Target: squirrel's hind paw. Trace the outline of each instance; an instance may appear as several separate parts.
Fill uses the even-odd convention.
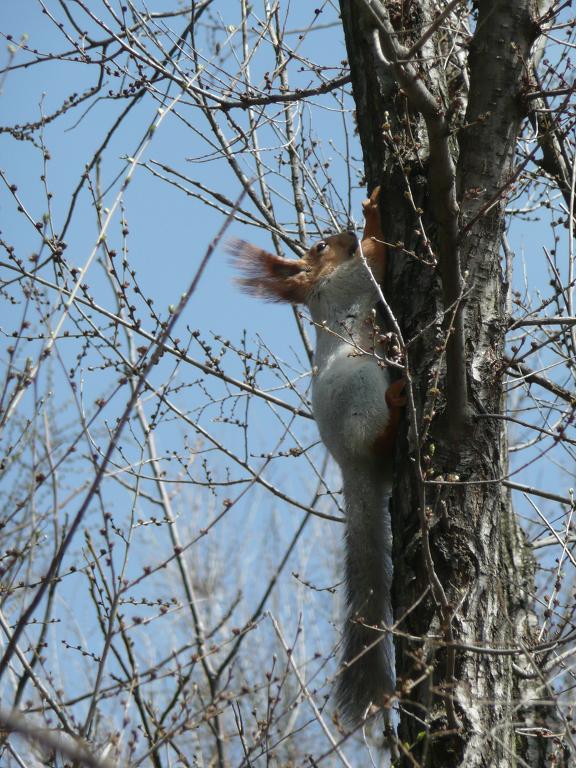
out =
[[[391,408],[403,408],[406,404],[406,397],[404,393],[406,383],[405,379],[401,379],[392,383],[387,390],[385,395],[387,404]]]

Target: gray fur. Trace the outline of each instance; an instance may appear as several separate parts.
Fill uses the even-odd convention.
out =
[[[394,690],[393,646],[391,636],[381,628],[392,623],[390,596],[392,573],[391,551],[392,541],[387,501],[391,484],[391,470],[373,457],[374,440],[385,430],[390,415],[385,396],[391,382],[389,374],[370,351],[374,334],[370,319],[377,297],[364,266],[358,257],[343,264],[317,286],[307,302],[317,326],[316,371],[313,383],[313,411],[323,441],[339,465],[342,473],[347,516],[346,537],[346,582],[348,613],[344,629],[342,661],[344,665],[339,677],[338,703],[347,720],[352,723],[359,722],[371,704],[382,705],[384,696]]]

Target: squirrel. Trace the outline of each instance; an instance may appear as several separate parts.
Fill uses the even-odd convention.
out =
[[[384,278],[387,254],[381,229],[378,186],[363,204],[365,227],[360,248],[355,232],[341,232],[317,243],[299,260],[278,257],[242,241],[236,241],[229,246],[244,276],[238,280],[245,291],[265,299],[307,305],[316,328],[315,368],[312,384],[312,409],[322,440],[341,470],[346,513],[346,591],[348,612],[344,629],[342,657],[343,667],[338,677],[337,701],[346,721],[352,724],[362,723],[372,706],[383,707],[387,696],[395,690],[394,649],[391,635],[382,628],[393,623],[390,592],[392,577],[392,538],[388,504],[391,489],[394,446],[402,408],[405,403],[403,379],[392,381],[389,370],[374,353],[375,332],[372,312],[378,302],[378,292],[362,258],[362,254],[379,284]]]

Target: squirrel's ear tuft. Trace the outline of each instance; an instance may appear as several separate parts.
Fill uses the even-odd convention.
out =
[[[244,291],[260,298],[275,301],[283,301],[293,303],[304,303],[309,290],[308,267],[302,260],[285,259],[270,253],[241,240],[234,240],[227,244],[227,251],[232,255],[234,265],[244,274],[237,281]]]

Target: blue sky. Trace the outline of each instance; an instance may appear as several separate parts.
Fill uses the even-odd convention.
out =
[[[154,309],[163,316],[190,280],[205,249],[223,222],[222,214],[152,176],[149,171],[138,168],[122,204],[129,231],[127,243],[130,268],[135,269],[142,292],[154,298]],[[200,329],[209,341],[212,332],[240,345],[245,328],[250,342],[259,337],[280,358],[304,375],[307,367],[289,307],[265,304],[243,295],[234,284],[234,273],[223,247],[213,256],[177,332],[187,338],[186,326]],[[123,106],[122,101],[98,101],[87,113],[82,106],[46,126],[43,139],[51,155],[46,167],[46,180],[53,195],[50,203],[56,232],[62,226],[70,199],[83,169]],[[5,122],[12,124],[35,120],[58,109],[65,97],[90,87],[96,74],[82,65],[69,62],[53,62],[7,74],[0,97]],[[165,164],[235,199],[239,190],[224,161],[200,160],[209,150],[202,134],[202,121],[196,134],[171,114],[156,131],[142,159]],[[0,162],[10,182],[16,184],[22,199],[34,220],[41,220],[48,206],[41,176],[45,171],[41,151],[27,142],[16,142],[6,135],[0,135]],[[3,28],[15,44],[25,32],[28,45],[43,52],[68,48],[68,43],[41,11],[36,0],[3,3],[0,15]],[[150,98],[143,100],[111,140],[101,166],[101,187],[106,189],[126,167],[126,158],[134,155],[151,121],[157,117],[157,102]],[[512,225],[509,241],[518,256],[514,279],[522,288],[525,269],[532,284],[544,284],[547,278],[540,244],[545,241],[545,223],[523,221]],[[336,111],[304,110],[302,128],[325,142],[323,158],[330,162],[336,190],[346,188],[343,161],[339,158],[342,116]],[[82,265],[93,247],[98,234],[89,193],[84,189],[66,239],[68,243],[67,257],[72,264]],[[33,227],[15,211],[15,203],[4,187],[0,191],[0,217],[3,231],[24,258],[38,249],[38,237]],[[346,57],[340,28],[330,26],[307,37],[298,50],[332,65]],[[100,268],[94,263],[87,279],[98,302],[113,309],[113,298]],[[256,404],[253,431],[255,444],[267,444],[274,421],[266,408]],[[235,223],[228,233],[270,248],[270,238],[263,232]],[[105,389],[106,374],[91,376],[87,371],[82,382],[88,403]],[[314,15],[308,5],[291,8],[291,28],[306,28]],[[6,301],[0,309],[0,324],[9,331],[20,315]],[[110,227],[109,241],[122,248],[120,208]],[[329,2],[324,4],[322,22],[337,21]],[[359,219],[363,190],[356,189],[353,210]],[[183,383],[196,379],[196,371],[180,370]],[[112,203],[118,190],[118,180],[104,199],[106,205]],[[234,23],[236,7],[226,6],[226,23]],[[280,178],[270,177],[280,196],[285,191]],[[237,362],[229,362],[232,375],[242,374]],[[359,167],[360,150],[357,144],[351,150]],[[303,427],[310,441],[315,433],[310,424]],[[236,440],[228,427],[218,426],[229,439]],[[172,7],[170,2],[155,4],[155,10]],[[59,19],[61,11],[56,3],[49,7]],[[202,359],[201,349],[192,345],[192,352]],[[263,72],[267,62],[252,64]],[[25,54],[18,52],[15,61],[25,61]],[[340,221],[345,222],[345,211],[337,211]],[[200,392],[191,388],[194,403]],[[274,134],[263,132],[272,144]],[[286,216],[294,218],[288,206]],[[94,12],[103,12],[99,3]],[[325,141],[335,138],[332,147]]]
[[[107,241],[121,253],[123,242],[121,216],[126,216],[128,259],[143,293],[154,298],[154,308],[163,318],[190,281],[205,250],[223,222],[223,215],[138,167],[112,223]],[[121,101],[100,100],[87,113],[82,106],[46,126],[43,139],[50,155],[45,169],[41,148],[0,133],[0,165],[35,221],[41,221],[48,205],[42,174],[53,194],[50,203],[55,231],[59,232],[80,174],[123,106]],[[246,330],[248,348],[253,349],[261,342],[285,364],[304,392],[309,370],[290,307],[266,304],[243,295],[234,284],[235,274],[223,247],[214,254],[176,333],[187,340],[188,329],[198,329],[215,350],[221,348],[213,333],[241,347]],[[268,575],[303,515],[261,489],[254,489],[191,556],[201,572],[210,574],[210,558],[223,560],[246,593],[238,613],[244,618],[260,595],[251,576],[260,569]],[[289,416],[257,401],[245,412],[242,398],[232,408],[227,387],[214,384],[215,397],[229,399],[202,409],[205,383],[193,367],[181,366],[177,381],[183,387],[173,398],[214,435],[242,454],[245,434],[230,418],[250,419],[249,464],[259,467],[285,428]],[[2,83],[0,106],[2,124],[23,124],[55,111],[70,94],[91,87],[96,73],[81,64],[54,62],[9,73]],[[208,128],[188,105],[181,113],[194,121],[197,133],[172,114],[157,129],[142,161],[163,163],[236,200],[239,188],[223,160],[206,159]],[[321,607],[318,623],[311,622],[312,645],[331,642],[331,596],[302,589],[292,570],[325,586],[333,575],[341,525],[321,522],[292,558],[271,605],[281,611],[283,590],[292,588],[298,597],[290,619],[292,628],[298,621],[298,611]],[[343,194],[347,181],[342,146],[343,124],[352,125],[350,114],[344,116],[327,100],[316,100],[328,109],[306,108],[302,114],[301,132],[324,142],[322,161],[328,163],[335,190]],[[0,27],[16,44],[24,32],[29,45],[43,52],[68,48],[66,41],[33,0],[4,0],[0,7]],[[101,167],[101,188],[106,189],[126,167],[126,157],[133,157],[151,121],[157,118],[158,102],[146,97],[111,140]],[[525,269],[531,285],[547,290],[547,274],[541,246],[549,241],[546,221],[517,222],[510,228],[510,243],[516,254],[515,285],[523,289]],[[174,505],[190,538],[219,511],[224,495],[239,492],[234,486],[215,495],[184,482]],[[63,363],[46,368],[38,386],[71,431],[75,428],[72,397],[62,371],[75,363],[79,343],[60,344]],[[0,188],[0,230],[25,262],[40,247],[37,231],[18,211],[4,184]],[[272,459],[265,475],[286,492],[306,504],[316,482],[305,455]],[[98,232],[88,189],[83,190],[66,239],[68,262],[82,266],[95,244]],[[340,27],[331,25],[307,36],[298,50],[327,65],[346,58]],[[98,353],[82,361],[78,379],[88,413],[97,397],[110,392],[118,374],[99,369]],[[167,546],[166,531],[149,526],[137,530],[139,549],[128,567],[132,575],[139,573],[144,563],[158,560]],[[163,457],[175,447],[183,456],[197,438],[193,429],[166,413],[157,440]],[[273,124],[262,132],[263,150],[277,202],[289,190],[287,166],[274,166],[277,140]],[[565,492],[573,467],[570,456],[563,471],[542,462],[517,480]],[[302,442],[320,467],[322,453],[313,423],[302,419],[282,446],[283,451]],[[237,479],[241,471],[204,445],[190,471],[196,479],[202,477],[201,462],[214,462],[214,470]],[[95,262],[86,279],[99,304],[114,310],[114,298],[102,270]],[[109,483],[105,500],[123,522],[130,516],[130,496]],[[126,399],[124,391],[108,407],[93,436],[104,445],[108,432]],[[270,236],[246,225],[234,224],[227,234],[270,248]],[[314,15],[310,3],[291,3],[290,28],[307,28]],[[18,326],[22,306],[0,302],[0,326],[9,334]],[[68,595],[75,613],[82,615],[86,594],[78,576]],[[242,377],[242,362],[230,352],[225,358],[227,373]],[[236,24],[237,4],[219,3],[226,24]],[[128,432],[123,459],[138,460],[139,448]],[[165,463],[168,480],[182,476],[182,466],[175,460]],[[337,22],[333,4],[324,2],[322,23]],[[364,189],[353,191],[353,212],[359,220]],[[350,153],[359,169],[362,155],[352,130]],[[289,198],[277,206],[288,222],[295,219]],[[173,363],[165,359],[152,379],[159,384]],[[265,385],[281,386],[273,371],[260,376]],[[111,205],[118,191],[118,181],[104,197],[104,205]],[[339,223],[346,224],[346,205],[334,206]],[[144,321],[154,326],[137,295],[134,300]],[[31,414],[32,392],[22,402],[22,415]],[[148,516],[154,508],[142,500],[137,515]],[[202,361],[204,354],[197,341],[192,343],[191,354]],[[8,60],[6,39],[0,49],[0,66]],[[83,642],[99,647],[99,639],[88,632]],[[174,7],[170,0],[154,3],[154,10]],[[161,578],[155,587],[162,594],[170,589]],[[326,499],[321,508],[334,515],[334,505]],[[62,8],[54,1],[47,6],[60,17]],[[305,76],[292,67],[292,84]],[[252,66],[262,76],[267,59]],[[74,547],[73,558],[80,558],[82,539]],[[4,361],[10,338],[1,340]],[[334,490],[339,481],[333,470],[329,475]],[[155,407],[152,398],[146,402],[149,417]],[[154,639],[153,632],[142,640],[143,647]],[[18,51],[14,62],[25,61],[25,55]],[[94,510],[94,531],[98,526],[98,510]],[[91,4],[100,14],[102,4]],[[279,396],[294,397],[280,389]],[[319,234],[311,228],[311,241]]]
[[[152,176],[149,171],[139,167],[124,197],[123,208],[130,234],[127,243],[131,268],[135,270],[143,293],[153,297],[155,310],[162,314],[175,302],[223,220],[222,214]],[[306,366],[290,309],[253,300],[243,295],[234,284],[234,271],[222,247],[213,256],[177,332],[186,337],[186,327],[218,334],[239,345],[245,328],[251,341],[259,336],[276,354],[304,375]],[[46,167],[46,180],[53,195],[50,203],[55,230],[62,226],[70,197],[84,168],[124,104],[116,101],[98,101],[86,114],[82,106],[46,126],[43,140],[51,155]],[[50,114],[73,92],[81,92],[93,83],[94,74],[75,62],[53,62],[7,74],[2,85],[1,101],[4,121],[12,125],[38,119],[41,113]],[[223,161],[197,161],[209,151],[201,133],[194,134],[183,122],[170,115],[156,132],[142,159],[168,165],[236,199],[238,187]],[[34,219],[40,221],[48,206],[41,175],[45,172],[41,150],[27,142],[16,142],[5,134],[0,136],[0,162],[10,183],[16,184],[24,204]],[[25,32],[29,46],[42,52],[67,48],[68,42],[48,20],[35,0],[3,3],[0,12],[2,27],[15,44]],[[126,167],[126,158],[133,156],[151,121],[157,117],[157,102],[149,98],[140,103],[109,143],[101,169],[101,186],[105,189]],[[515,222],[510,231],[510,242],[517,255],[514,281],[522,289],[525,269],[531,285],[544,285],[548,278],[540,244],[546,243],[545,222]],[[334,137],[334,145],[324,144],[324,159],[329,160],[336,190],[346,187],[343,161],[339,158],[342,116],[336,111],[304,110],[302,129],[325,141]],[[89,194],[83,190],[69,231],[67,256],[72,264],[82,265],[95,244],[97,230]],[[15,202],[4,187],[0,191],[0,219],[3,232],[24,259],[38,249],[38,236],[31,224],[15,211]],[[299,50],[333,65],[346,57],[339,27],[324,28],[305,39]],[[87,279],[99,303],[113,308],[113,298],[101,270],[94,264]],[[227,233],[270,247],[270,239],[265,233],[235,223]],[[292,8],[290,26],[308,27],[314,14],[308,4]],[[0,324],[9,332],[20,316],[15,308],[4,301],[0,309]],[[86,398],[97,397],[106,376],[84,376]],[[269,413],[259,412],[254,431],[265,441],[270,429]],[[121,248],[120,208],[111,225],[109,240]],[[336,16],[329,3],[324,3],[322,22],[335,22]],[[353,210],[359,219],[362,189],[356,189]],[[103,201],[110,205],[119,189],[117,181]],[[236,7],[226,6],[226,23],[234,23]],[[271,178],[280,196],[284,191],[280,178]],[[155,5],[156,10],[173,7],[169,1]],[[360,151],[357,143],[350,152],[359,161]],[[180,376],[196,378],[195,371],[182,371]],[[233,375],[241,373],[236,363],[230,363]],[[62,12],[55,2],[50,8],[57,16]],[[25,54],[18,52],[15,61],[25,61]],[[345,211],[337,211],[340,221],[345,222]],[[202,358],[201,350],[193,346],[192,351]],[[267,63],[253,63],[263,71]],[[6,42],[2,60],[8,59]]]

